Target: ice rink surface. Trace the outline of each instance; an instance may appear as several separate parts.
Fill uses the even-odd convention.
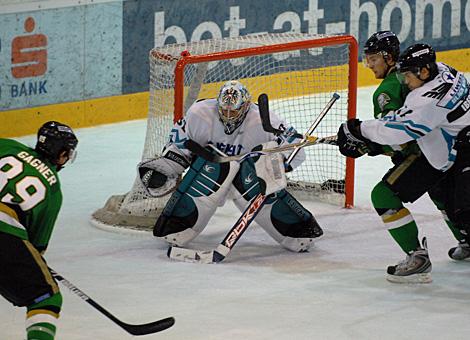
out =
[[[397,285],[385,281],[385,269],[405,256],[385,229],[372,207],[369,197],[372,188],[390,166],[390,160],[385,157],[364,157],[356,161],[356,207],[350,210],[318,202],[303,202],[314,214],[326,233],[309,253],[299,254],[290,253],[279,246],[258,226],[251,226],[225,261],[219,264],[209,265],[174,262],[165,257],[167,246],[147,233],[117,233],[101,230],[90,225],[89,218],[93,211],[102,206],[110,195],[128,192],[135,178],[135,167],[141,156],[146,126],[144,120],[76,130],[80,141],[77,161],[61,172],[64,203],[46,257],[50,266],[119,318],[128,323],[145,323],[169,316],[176,317],[176,324],[168,330],[140,338],[147,339],[208,340],[232,340],[382,339],[450,339],[470,339],[470,262],[458,263],[447,258],[447,250],[456,244],[438,212],[426,196],[409,206],[419,225],[421,236],[427,236],[433,268],[433,283],[425,285]],[[61,285],[64,302],[57,335],[58,340],[112,340],[131,339],[129,335]],[[218,210],[204,232],[190,246],[199,249],[214,249],[240,215],[232,203]],[[24,309],[12,307],[6,300],[0,299],[0,340],[24,339]],[[371,97],[374,87],[359,90],[357,115],[364,120],[372,117]],[[32,145],[35,137],[29,136],[19,140]]]

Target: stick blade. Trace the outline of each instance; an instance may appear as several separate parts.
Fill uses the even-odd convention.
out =
[[[170,246],[166,255],[171,259],[184,262],[196,263],[209,264],[215,263],[214,258],[214,250],[208,251],[202,251],[191,249],[174,246]]]
[[[259,95],[258,100],[258,105],[262,124],[264,131],[272,133],[276,135],[279,135],[283,133],[283,131],[275,128],[271,125],[269,111],[269,102],[267,94],[263,93]]]
[[[167,318],[163,319],[145,324],[137,325],[132,325],[123,323],[119,325],[129,333],[136,336],[156,333],[167,329],[171,327],[175,324],[175,320],[172,316]]]

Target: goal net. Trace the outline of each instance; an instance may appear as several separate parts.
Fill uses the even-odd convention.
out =
[[[152,49],[150,53],[150,90],[147,129],[142,159],[149,159],[159,155],[163,147],[168,142],[170,129],[176,121],[183,117],[189,106],[199,99],[216,97],[222,84],[228,80],[239,80],[247,87],[255,102],[261,93],[266,93],[270,100],[270,109],[283,117],[301,133],[305,132],[335,92],[341,96],[313,134],[322,137],[335,135],[340,124],[347,119],[355,116],[357,72],[357,43],[353,36],[345,35],[316,35],[289,33],[261,34],[167,45]],[[329,145],[316,145],[305,148],[307,159],[300,167],[288,175],[288,190],[299,199],[317,198],[345,206],[353,206],[353,179],[354,163],[340,154],[337,147]],[[98,226],[122,226],[133,229],[151,229],[169,197],[155,198],[149,197],[136,178],[133,186],[127,194],[110,196],[104,207],[93,213],[92,223]]]

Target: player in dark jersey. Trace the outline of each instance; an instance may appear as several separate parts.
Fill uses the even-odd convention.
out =
[[[37,143],[34,149],[10,139],[0,139],[0,266],[2,270],[0,277],[0,294],[14,305],[27,308],[26,321],[26,339],[51,340],[55,338],[57,320],[61,309],[62,297],[57,285],[49,270],[43,255],[47,248],[62,202],[62,197],[58,172],[68,162],[73,160],[78,140],[69,126],[53,121],[45,123],[38,131]]]

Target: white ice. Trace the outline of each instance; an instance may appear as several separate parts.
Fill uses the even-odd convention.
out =
[[[110,195],[125,192],[131,187],[135,176],[135,165],[140,159],[145,133],[145,120],[76,130],[80,140],[77,162],[60,172],[65,200],[46,257],[49,265],[122,320],[129,323],[145,323],[169,316],[176,317],[176,324],[166,331],[142,337],[146,339],[206,340],[317,339],[470,339],[470,263],[458,263],[447,258],[447,250],[456,244],[440,215],[426,196],[409,207],[417,220],[422,234],[427,236],[433,267],[433,283],[425,285],[397,285],[385,281],[385,268],[403,259],[404,255],[383,226],[370,203],[370,190],[391,165],[387,157],[364,157],[356,161],[356,207],[350,210],[316,202],[304,202],[323,226],[325,234],[309,253],[295,254],[284,250],[256,225],[249,229],[226,260],[220,264],[208,265],[174,262],[166,257],[166,245],[158,241],[149,233],[134,234],[109,232],[90,226],[89,215],[102,205]],[[131,339],[129,335],[63,286],[64,301],[57,338],[61,340],[106,339]],[[240,215],[234,206],[228,205],[218,211],[206,229],[190,246],[200,249],[213,249]],[[6,300],[0,298],[0,340],[24,339],[24,309],[11,306]],[[373,88],[360,89],[358,99],[358,117],[365,119],[372,118],[371,96]],[[32,145],[34,136],[19,139]]]

